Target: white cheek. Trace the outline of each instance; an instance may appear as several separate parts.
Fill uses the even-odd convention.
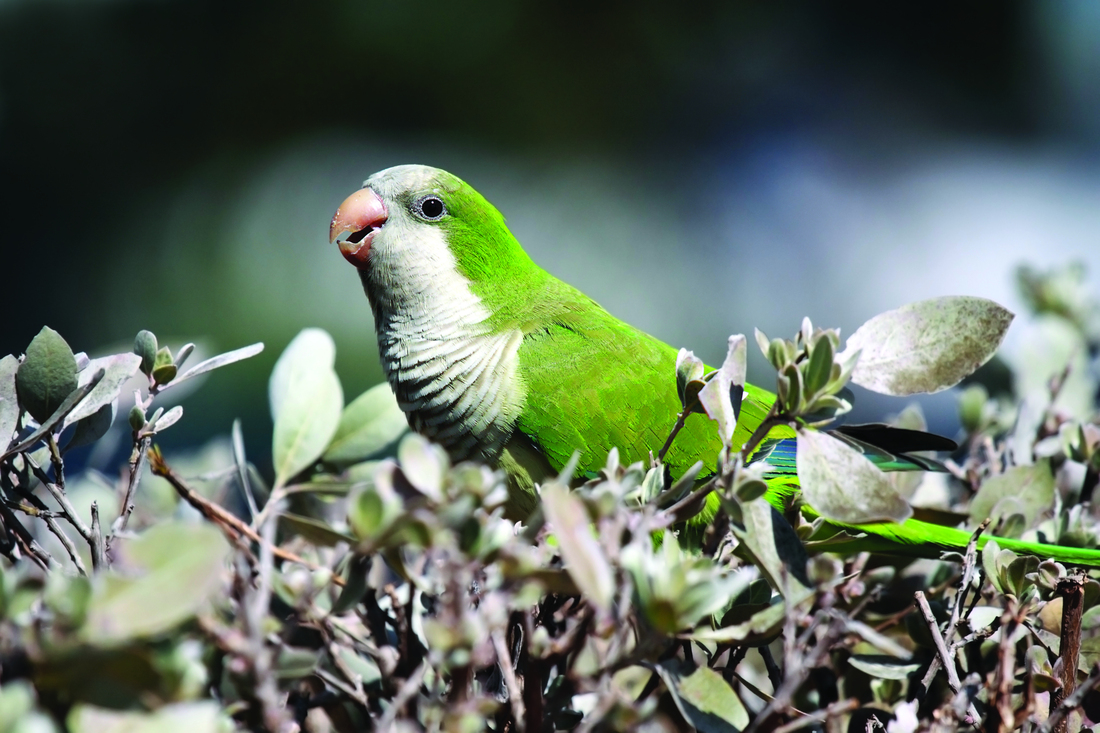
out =
[[[382,316],[393,325],[400,323],[406,326],[402,335],[407,337],[416,334],[427,338],[432,332],[442,337],[455,335],[459,331],[471,336],[484,330],[478,327],[491,315],[470,289],[468,280],[458,271],[456,261],[445,240],[443,230],[433,226],[413,225],[403,218],[395,218],[377,235],[371,270],[371,280]]]

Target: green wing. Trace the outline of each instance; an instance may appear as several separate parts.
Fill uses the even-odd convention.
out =
[[[520,372],[525,383],[526,401],[516,426],[555,473],[579,450],[578,474],[594,473],[604,466],[609,449],[618,448],[622,464],[648,460],[662,448],[681,408],[675,389],[676,349],[618,320],[576,290],[558,282],[562,289],[554,294],[553,306],[539,306],[540,322],[523,324],[525,336],[519,352]],[[856,526],[830,525],[845,533],[822,545],[820,549],[847,552],[868,550],[936,558],[944,550],[963,551],[970,538],[969,532],[913,519],[900,524],[887,522]],[[699,460],[716,461],[721,445],[715,424],[702,415],[691,415],[664,460],[675,479]],[[781,509],[798,490],[793,433],[789,428],[777,428],[770,433],[768,463],[773,466],[766,498]],[[1002,548],[1076,564],[1100,567],[1100,551],[1057,546],[984,536],[979,547],[994,538]],[[775,396],[748,384],[733,444],[741,445],[762,422]],[[885,470],[912,470],[930,467],[895,450],[873,450],[883,436],[858,432],[858,443],[871,460]],[[705,510],[690,522],[694,527],[708,523],[717,510],[717,499],[712,495]],[[885,438],[912,441],[906,431],[886,431]],[[810,521],[818,516],[811,507],[802,506],[803,513]],[[523,487],[531,493],[523,503],[529,507],[534,499],[532,486]],[[713,472],[713,466],[705,466],[704,475]],[[854,436],[839,436],[851,443]]]
[[[647,460],[651,452],[656,455],[664,444],[680,410],[675,384],[676,351],[662,342],[615,319],[601,311],[548,324],[527,333],[519,353],[521,373],[525,382],[527,398],[517,427],[537,445],[555,470],[562,468],[576,450],[580,450],[579,472],[593,472],[605,465],[608,451],[617,447],[623,464]],[[675,478],[699,460],[715,461],[722,446],[714,423],[701,415],[691,415],[664,460]],[[751,387],[745,395],[736,440],[744,441],[761,422],[769,409],[771,394]]]

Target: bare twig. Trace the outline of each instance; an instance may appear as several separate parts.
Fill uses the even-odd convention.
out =
[[[923,591],[917,591],[914,595],[916,603],[928,627],[938,653],[940,661],[947,675],[949,684],[955,693],[959,693],[962,687],[953,656],[949,650],[940,631],[938,624]],[[967,722],[972,724],[977,723],[980,717],[974,704],[970,701],[967,714],[971,718]]]
[[[93,570],[101,570],[107,567],[105,547],[100,524],[99,513],[97,503],[93,501],[90,508],[92,525],[89,540]]]
[[[498,629],[491,632],[491,637],[508,693],[511,708],[515,723],[515,730],[521,733],[525,730],[525,715],[522,694],[512,663],[512,659],[502,632]]]
[[[131,513],[128,509],[131,505],[135,492],[140,481],[146,459],[152,440],[152,436],[148,435],[135,439],[129,463],[129,472],[127,486],[119,510],[119,516],[113,524],[111,534],[107,541],[108,547],[115,537],[126,530]]]
[[[1062,613],[1060,635],[1059,656],[1054,670],[1060,671],[1061,686],[1052,692],[1050,698],[1050,706],[1053,711],[1075,690],[1081,641],[1081,624],[1084,580],[1080,575],[1059,579],[1055,594],[1062,599]],[[1053,729],[1055,733],[1064,733],[1067,721],[1063,718]]]
[[[63,486],[50,480],[44,470],[28,455],[24,454],[24,459],[32,471],[58,504],[65,519],[76,529],[83,539],[91,545],[91,530],[85,525],[64,491]]]
[[[688,413],[686,409],[678,414],[676,421],[657,457],[658,462],[662,462],[667,452],[671,447],[675,438],[684,426]]]
[[[949,623],[944,634],[945,642],[950,645],[954,636],[961,616],[961,610],[964,605],[977,565],[977,546],[980,536],[990,526],[991,518],[985,518],[972,535],[967,545],[964,555],[963,573],[959,588],[954,599]]]
[[[258,532],[246,523],[220,506],[202,497],[187,485],[185,481],[166,464],[159,452],[155,448],[150,451],[151,469],[155,475],[165,478],[176,490],[179,495],[212,522],[216,524],[234,541],[243,536],[254,542],[262,544],[263,540]],[[298,564],[315,571],[321,568],[292,552],[273,545],[270,550],[276,558]],[[347,582],[334,572],[330,581],[342,587]]]
[[[53,515],[49,514],[40,515],[50,532],[54,534],[61,543],[69,557],[80,574],[86,576],[88,575],[87,570],[77,550],[76,546],[64,531],[56,520]]]
[[[427,664],[426,660],[421,663],[405,681],[398,690],[389,708],[378,723],[377,730],[391,730],[397,716],[416,695],[427,670]]]

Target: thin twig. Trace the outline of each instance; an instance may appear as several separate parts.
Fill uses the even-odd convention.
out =
[[[91,530],[85,525],[65,493],[62,486],[50,480],[44,470],[28,455],[24,454],[24,459],[39,480],[45,487],[58,504],[65,519],[76,529],[83,539],[91,545]]]
[[[90,508],[92,525],[91,528],[91,535],[89,539],[89,544],[91,548],[91,557],[94,572],[107,568],[105,547],[101,529],[99,514],[97,503],[93,501]]]
[[[665,456],[672,445],[675,438],[683,427],[684,427],[687,415],[687,409],[677,414],[677,419],[672,429],[663,446],[658,453],[657,458],[658,462],[663,462]]]
[[[129,463],[129,473],[127,487],[119,511],[119,515],[112,527],[112,532],[107,544],[115,537],[126,530],[131,513],[127,509],[131,504],[134,495],[138,486],[153,436],[145,436],[135,440]]]
[[[398,715],[404,708],[416,695],[427,669],[427,664],[426,660],[419,665],[400,687],[393,699],[389,708],[378,723],[377,730],[385,731],[392,729]]]
[[[80,574],[86,576],[88,575],[87,570],[79,554],[75,545],[61,527],[52,514],[44,514],[40,515],[47,527],[58,539],[61,543],[69,557]]]
[[[514,670],[510,653],[505,638],[498,628],[491,633],[492,642],[498,658],[498,663],[501,668],[506,687],[508,691],[510,705],[515,723],[515,730],[521,733],[525,730],[525,714],[521,691]]]
[[[961,691],[962,686],[953,657],[947,647],[936,620],[923,591],[917,591],[914,596],[917,604],[928,627],[938,653],[940,661],[947,675],[949,684],[956,694]],[[967,714],[971,717],[967,722],[972,724],[977,723],[980,717],[974,703],[969,701]]]
[[[202,497],[187,485],[185,481],[166,464],[156,448],[150,450],[150,465],[154,474],[164,478],[174,487],[179,495],[210,521],[218,525],[234,541],[243,536],[254,542],[262,544],[263,540],[256,530],[220,506]],[[273,545],[271,551],[275,557],[304,566],[312,571],[320,570],[320,566],[308,561],[294,553]],[[331,582],[343,587],[347,582],[337,574],[331,573]]]
[[[944,634],[945,643],[950,644],[955,634],[961,614],[961,609],[965,603],[977,564],[977,546],[980,536],[989,526],[992,518],[985,518],[973,533],[967,545],[964,556],[963,574],[959,589],[955,597],[952,608],[950,620]]]
[[[57,561],[40,545],[23,525],[17,519],[5,503],[0,502],[0,514],[3,518],[4,524],[14,535],[17,543],[23,553],[37,562],[43,570],[48,571],[54,567],[59,567]]]

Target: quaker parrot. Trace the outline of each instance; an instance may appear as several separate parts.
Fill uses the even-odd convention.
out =
[[[579,450],[578,474],[594,473],[605,465],[609,449],[618,448],[623,464],[646,460],[661,449],[681,407],[675,383],[676,349],[616,318],[583,293],[539,268],[510,232],[501,213],[472,187],[446,171],[421,165],[401,165],[375,173],[340,205],[330,224],[330,239],[358,271],[372,311],[383,370],[412,429],[444,447],[454,460],[477,460],[506,471],[509,487],[506,515],[521,521],[538,503],[537,486],[557,474]],[[865,540],[850,547],[934,557],[944,550],[962,550],[970,538],[970,532],[910,518],[903,523],[881,522],[842,527]],[[674,479],[700,460],[713,463],[723,445],[714,424],[702,416],[690,416],[663,461]],[[789,428],[777,428],[766,445],[769,489],[764,498],[782,512],[798,493],[793,434]],[[914,431],[891,432],[889,450],[875,451],[873,432],[859,435],[873,460],[886,469],[924,468],[924,462],[906,453],[944,446],[932,436]],[[982,536],[979,548],[992,538],[1003,548],[1077,564],[1100,566],[1100,551]],[[742,445],[767,414],[775,396],[762,388],[745,385],[733,446]],[[713,497],[699,517],[706,522],[718,509]],[[818,516],[811,506],[801,506],[808,519]]]

